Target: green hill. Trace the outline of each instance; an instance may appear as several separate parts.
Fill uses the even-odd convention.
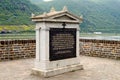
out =
[[[31,1],[27,0],[0,0],[0,25],[24,25],[22,24],[26,25],[31,24],[31,20],[30,17],[32,12],[36,13],[37,12],[43,12],[43,10],[39,8],[35,5],[29,2]]]
[[[69,11],[79,16],[82,14],[84,19],[83,23],[81,25],[81,32],[96,32],[113,33],[120,33],[120,8],[120,0],[54,0],[50,1],[36,0],[0,0],[0,25],[27,25],[32,24],[31,19],[30,20],[31,13],[36,13],[34,14],[43,13],[44,11],[48,12],[52,6],[56,8],[56,10],[60,10],[66,5],[68,7]]]
[[[120,31],[120,8],[119,10],[120,6],[120,0],[54,0],[47,2],[40,0],[29,0],[33,3],[37,5],[41,8],[45,10],[45,11],[49,11],[50,7],[54,6],[57,9],[55,10],[60,10],[66,5],[71,12],[77,15],[81,15],[82,14],[84,18],[84,22],[81,25],[81,31],[84,32],[95,32],[97,31],[107,33],[105,32],[115,33],[119,33]]]

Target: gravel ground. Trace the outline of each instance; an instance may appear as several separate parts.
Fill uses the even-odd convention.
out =
[[[74,71],[76,72],[71,72],[67,73],[52,77],[48,78],[42,78],[38,76],[31,75],[31,68],[33,68],[34,64],[34,59],[28,59],[16,60],[10,61],[0,62],[0,80],[120,80],[120,60],[116,60],[101,58],[96,57],[80,56],[81,58],[81,63],[84,67],[84,70]]]

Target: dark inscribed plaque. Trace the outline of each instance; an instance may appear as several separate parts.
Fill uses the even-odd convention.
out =
[[[60,28],[50,28],[50,36],[49,34],[50,43],[49,50],[50,54],[50,58],[49,56],[50,61],[58,60],[70,58],[76,57],[76,29],[74,28],[62,28],[64,29]]]

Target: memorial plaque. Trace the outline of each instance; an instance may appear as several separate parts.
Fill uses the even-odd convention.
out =
[[[70,58],[76,57],[76,29],[74,28],[50,28],[50,37],[49,35],[50,39],[49,37],[50,41],[50,45],[49,47],[50,53],[50,58],[49,56],[50,61],[58,60]]]

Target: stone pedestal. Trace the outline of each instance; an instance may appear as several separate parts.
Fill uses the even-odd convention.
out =
[[[40,70],[42,69],[33,68],[32,70],[32,74],[39,76],[45,77],[49,77],[54,76],[60,74],[62,74],[66,72],[70,72],[78,70],[82,70],[83,68],[83,66],[79,64],[80,65],[76,64],[78,65],[71,65],[64,67],[54,69],[43,71]]]
[[[33,74],[45,77],[48,77],[60,74],[67,72],[79,70],[83,69],[83,67],[80,63],[79,50],[79,23],[82,22],[82,18],[80,18],[70,13],[64,7],[63,11],[55,11],[52,9],[53,10],[49,13],[44,13],[43,15],[35,16],[32,17],[32,20],[36,22],[36,54],[35,65],[32,71]]]

